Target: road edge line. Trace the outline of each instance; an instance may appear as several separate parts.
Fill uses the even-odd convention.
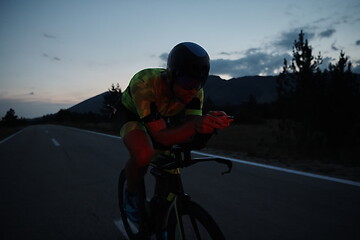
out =
[[[193,153],[205,156],[214,157],[230,160],[230,161],[244,164],[254,166],[270,169],[274,170],[293,174],[310,177],[318,179],[330,181],[349,185],[360,187],[360,182],[345,179],[332,177],[328,176],[311,173],[290,169],[278,167],[270,165],[262,164],[243,160],[229,157],[222,156],[211,154],[205,153],[198,151],[192,151],[192,153]],[[82,131],[99,135],[104,136],[120,139],[121,139],[121,137],[97,132],[76,128],[71,127],[71,128]]]
[[[288,173],[315,178],[340,183],[346,184],[354,186],[360,187],[360,182],[339,178],[332,177],[328,176],[305,172],[297,170],[290,169],[278,167],[275,166],[258,163],[242,160],[234,158],[221,156],[212,154],[205,153],[197,151],[192,151],[192,153],[210,157],[222,158],[223,159],[230,160],[230,161],[244,164],[259,167],[275,170]]]
[[[109,137],[117,139],[121,139],[121,137],[120,136],[110,135],[112,134],[107,134],[99,132],[97,132],[89,130],[88,130],[74,127],[59,125],[70,129],[71,129],[80,131],[94,134],[102,136]]]
[[[0,144],[1,144],[9,140],[19,134],[24,131],[27,127],[24,128],[9,136],[1,140],[0,139]]]

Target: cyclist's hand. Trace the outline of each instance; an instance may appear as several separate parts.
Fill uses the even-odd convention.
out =
[[[201,134],[206,134],[213,133],[214,131],[213,122],[215,121],[219,121],[216,117],[209,115],[203,115],[205,116],[198,117],[195,121],[195,131]]]
[[[228,127],[233,120],[234,119],[229,119],[229,117],[223,112],[209,112],[209,113],[195,120],[195,128],[197,132],[202,134],[206,134],[214,132],[214,129],[222,129]]]
[[[221,121],[215,121],[213,122],[214,126],[214,128],[221,129],[228,127],[234,120],[233,117],[228,116],[225,112],[221,111],[211,111],[206,115],[210,115],[216,117],[216,118]]]

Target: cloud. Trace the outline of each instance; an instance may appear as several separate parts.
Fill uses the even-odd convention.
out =
[[[49,59],[53,61],[61,61],[61,58],[55,56],[51,56],[45,53],[44,53],[41,55],[45,58]]]
[[[43,32],[43,36],[46,38],[52,39],[56,39],[57,37],[56,36],[44,33]]]
[[[331,19],[328,17],[323,17],[321,18],[320,18],[314,21],[313,23],[315,24],[319,24],[325,22],[326,22]]]
[[[232,51],[230,52],[221,52],[217,55],[232,56],[242,54],[242,52],[236,51]],[[258,48],[253,48],[256,49]]]
[[[360,60],[352,60],[351,62],[352,66],[351,64],[352,68],[351,69],[353,73],[357,73],[360,74]]]
[[[336,51],[340,50],[335,46],[336,42],[335,42],[331,44],[331,49],[335,51]]]
[[[169,53],[163,53],[158,57],[165,62],[167,62],[168,54]]]
[[[352,61],[352,72],[355,73],[360,74],[360,60],[356,60],[358,61]]]
[[[322,28],[321,31],[317,27],[308,25],[310,26],[299,28],[294,28],[280,33],[276,40],[262,48],[258,47],[250,48],[243,51],[237,51],[221,52],[216,55],[220,58],[211,60],[211,68],[210,73],[216,75],[221,75],[235,77],[262,75],[277,75],[281,71],[285,58],[289,64],[292,59],[291,50],[294,44],[294,41],[299,39],[300,32],[303,31],[305,39],[309,41],[311,47],[311,40],[322,38],[331,38],[336,33],[336,29],[332,28]],[[333,59],[324,56],[323,63],[319,67],[324,70]],[[338,51],[342,48],[338,46],[335,40],[331,46],[331,50]],[[163,52],[159,57],[162,61],[166,62],[168,54]],[[318,20],[318,22],[327,21],[328,19],[323,18]],[[360,39],[355,43],[360,46]],[[356,69],[360,69],[360,63],[356,68]]]
[[[323,57],[322,62],[322,64],[318,67],[322,70],[324,70],[328,68],[329,64],[334,62],[335,60],[334,58],[328,57]]]
[[[271,54],[259,51],[255,51],[251,49],[249,49],[244,57],[235,60],[223,59],[216,59],[211,61],[211,74],[222,75],[229,75],[233,77],[249,76],[258,75],[273,75],[277,74],[277,71],[281,68],[283,64],[284,58],[288,58],[292,56],[285,54]]]
[[[320,38],[329,38],[337,31],[334,29],[329,29],[324,31],[323,31],[319,33]]]
[[[358,46],[360,46],[360,40],[358,40],[354,43]]]
[[[219,55],[224,55],[229,56],[234,54],[230,52],[229,52],[220,52]]]
[[[260,51],[262,50],[259,48],[250,48],[246,50],[245,53],[247,55],[251,55],[259,52]]]
[[[310,40],[314,38],[315,37],[315,33],[311,30],[309,28],[303,27],[305,28],[295,28],[291,30],[284,32],[281,33],[279,38],[274,42],[274,46],[279,48],[282,49],[288,50],[291,49],[294,44],[294,40],[298,40],[301,30],[303,30],[304,36],[304,38]]]

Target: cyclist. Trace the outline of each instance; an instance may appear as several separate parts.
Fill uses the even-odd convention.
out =
[[[169,54],[166,69],[160,68],[145,69],[134,75],[122,96],[122,102],[126,116],[125,122],[119,132],[130,154],[130,158],[126,165],[126,172],[128,185],[125,200],[125,210],[130,220],[134,222],[140,222],[141,218],[140,207],[140,200],[138,189],[149,164],[154,154],[154,143],[158,143],[164,146],[170,146],[190,141],[197,134],[210,134],[216,129],[222,129],[228,127],[233,120],[228,118],[224,112],[213,111],[203,115],[202,109],[204,94],[203,88],[207,80],[210,67],[210,60],[206,51],[200,46],[191,42],[183,42],[175,46]],[[169,125],[167,118],[175,116],[185,116],[185,120],[174,127]]]

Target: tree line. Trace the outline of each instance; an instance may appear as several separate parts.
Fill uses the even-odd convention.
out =
[[[279,114],[279,118],[288,123],[284,126],[291,129],[296,133],[300,145],[329,149],[347,149],[350,147],[360,146],[360,95],[357,77],[351,70],[351,63],[342,50],[336,64],[329,64],[328,68],[321,72],[319,66],[323,60],[320,54],[316,57],[313,56],[311,47],[301,31],[299,35],[299,39],[294,42],[293,51],[293,59],[289,65],[285,59],[282,73],[277,77],[278,87],[278,98],[275,105]]]
[[[352,65],[345,53],[341,51],[337,63],[329,65],[325,70],[319,69],[323,59],[320,53],[315,57],[312,50],[302,30],[292,48],[292,59],[289,64],[285,58],[281,73],[277,77],[277,98],[274,102],[259,104],[254,96],[250,95],[247,101],[235,106],[216,106],[209,98],[204,105],[206,110],[218,108],[236,116],[237,122],[255,124],[263,123],[269,119],[278,119],[280,134],[292,135],[296,140],[296,151],[316,152],[338,158],[340,152],[347,152],[351,159],[359,158],[360,154],[358,147],[360,143],[360,102],[359,79],[358,75],[352,73]],[[285,142],[289,138],[284,138]]]
[[[11,127],[25,125],[27,122],[28,121],[24,118],[19,118],[16,114],[15,110],[12,108],[11,107],[1,119],[0,124],[0,126]]]

